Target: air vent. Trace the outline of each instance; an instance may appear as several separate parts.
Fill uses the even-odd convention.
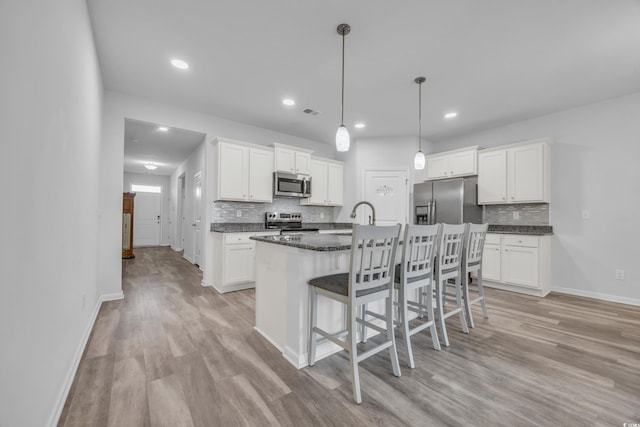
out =
[[[315,116],[321,114],[319,111],[314,110],[310,108],[306,108],[302,110],[303,113]]]

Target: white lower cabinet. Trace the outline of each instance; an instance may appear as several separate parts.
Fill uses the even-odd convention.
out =
[[[550,291],[550,236],[540,236],[505,234],[488,234],[483,253],[483,263],[482,267],[484,284],[489,287],[493,287],[538,296],[546,296]]]
[[[213,253],[214,259],[213,267],[214,271],[214,280],[213,287],[218,291],[222,293],[227,292],[255,287],[255,248],[256,242],[249,238],[253,236],[261,236],[278,235],[279,232],[228,233],[220,233],[216,232],[214,235],[214,249]]]

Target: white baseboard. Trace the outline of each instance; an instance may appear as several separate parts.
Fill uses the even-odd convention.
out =
[[[56,405],[47,425],[52,427],[56,427],[59,421],[61,415],[78,368],[92,330],[103,302],[123,299],[125,295],[121,292],[103,295],[98,298],[89,322],[82,337],[81,341],[74,355],[71,366],[67,374],[63,387],[58,396]]]
[[[554,292],[578,296],[592,298],[607,301],[631,305],[640,306],[640,299],[624,297],[613,295],[589,291],[579,290],[563,287],[553,287],[551,292]]]
[[[190,257],[189,257],[185,254],[183,254],[183,258],[190,262],[192,265],[194,262],[194,260]]]
[[[171,246],[171,250],[172,249],[177,252],[183,251],[183,248]]]
[[[203,284],[203,286],[210,286],[214,288],[218,293],[224,293],[255,288],[255,282],[246,282],[242,283],[220,287],[214,283],[210,284]]]

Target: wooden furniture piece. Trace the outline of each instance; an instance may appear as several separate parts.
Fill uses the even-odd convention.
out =
[[[349,273],[340,273],[309,280],[310,290],[309,362],[310,367],[314,365],[317,342],[313,334],[318,334],[349,352],[354,400],[359,404],[362,402],[359,377],[358,363],[385,349],[389,349],[393,372],[396,377],[401,376],[394,334],[393,307],[393,290],[395,267],[395,259],[400,233],[400,225],[385,227],[355,225],[352,238]],[[346,306],[346,329],[336,333],[330,333],[317,327],[317,311],[318,295],[340,302]],[[357,322],[386,335],[386,340],[358,355],[357,344]],[[376,324],[366,321],[364,312],[361,319],[357,315],[358,307],[378,300],[386,300],[385,316],[379,316],[385,320],[386,329]]]
[[[402,330],[410,368],[415,368],[411,342],[411,336],[429,327],[434,349],[441,350],[439,342],[434,318],[433,301],[433,283],[432,278],[434,257],[440,225],[412,225],[406,224],[402,249],[402,263],[396,266],[395,281],[395,286],[398,290],[398,324]],[[416,312],[422,318],[425,314],[428,320],[410,329],[408,311]],[[410,294],[415,295],[417,290],[418,296],[417,301],[410,300]],[[422,295],[426,296],[426,304],[422,303]]]
[[[462,329],[464,333],[469,333],[466,321],[462,302],[461,281],[461,264],[463,241],[467,227],[467,224],[456,225],[446,224],[442,224],[438,245],[436,261],[436,280],[435,293],[437,304],[438,317],[441,330],[443,337],[443,342],[445,346],[449,346],[449,341],[446,329],[445,320],[455,314],[459,314]],[[452,310],[444,312],[444,307],[448,302],[446,297],[455,297],[455,303],[456,307]],[[446,292],[451,278],[455,294],[450,294]]]
[[[133,252],[133,229],[134,201],[135,193],[130,192],[126,193],[123,193],[123,206],[122,229],[122,258],[125,259],[134,258],[135,256]]]
[[[471,305],[480,302],[484,317],[488,319],[488,313],[485,300],[483,286],[482,261],[485,241],[488,228],[488,224],[469,224],[465,237],[463,249],[462,272],[462,288],[464,303],[466,310],[467,320],[471,329],[475,327],[472,315]],[[470,276],[474,272],[476,276],[476,286],[470,289]],[[477,298],[471,300],[470,291],[478,294]]]

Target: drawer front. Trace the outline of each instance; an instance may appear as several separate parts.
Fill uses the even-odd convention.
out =
[[[224,235],[225,239],[225,244],[243,244],[250,243],[254,242],[250,239],[250,237],[255,234],[241,233],[228,233]]]
[[[500,243],[500,234],[496,234],[488,233],[486,236],[485,240],[485,244],[494,244],[499,245]]]
[[[539,245],[539,239],[537,236],[515,235],[504,235],[503,244],[505,245],[516,246],[537,248]]]

